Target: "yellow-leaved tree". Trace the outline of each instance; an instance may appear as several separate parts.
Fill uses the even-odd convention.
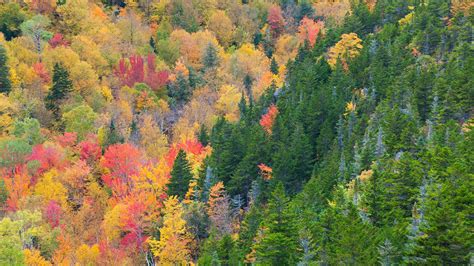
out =
[[[43,266],[52,266],[52,264],[43,257],[41,255],[39,250],[35,249],[25,249],[24,251],[25,263],[26,265]]]
[[[190,258],[190,253],[189,246],[192,240],[190,233],[186,230],[186,222],[183,218],[183,207],[176,196],[172,196],[164,202],[164,215],[163,226],[160,230],[160,239],[158,240],[151,238],[148,240],[152,253],[157,259],[159,265],[186,265]]]
[[[238,109],[238,105],[242,95],[238,88],[234,86],[230,85],[225,85],[220,88],[219,93],[219,97],[215,104],[215,108],[219,115],[223,115],[228,121],[237,121],[239,117]]]
[[[363,47],[361,43],[363,42],[356,33],[350,33],[348,34],[342,34],[341,40],[334,45],[334,46],[329,49],[328,54],[328,63],[332,68],[336,68],[335,67],[339,58],[345,69],[347,69],[347,60],[355,57],[359,55],[360,51]]]
[[[41,196],[43,200],[44,204],[46,204],[51,201],[55,201],[61,204],[61,206],[67,206],[67,191],[63,184],[58,181],[59,175],[58,171],[56,169],[52,169],[44,174],[35,187],[35,194]]]

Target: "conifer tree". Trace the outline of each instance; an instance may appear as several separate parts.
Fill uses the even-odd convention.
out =
[[[189,183],[192,178],[191,168],[187,159],[186,158],[186,154],[184,150],[180,150],[175,160],[171,173],[171,177],[170,182],[168,186],[168,194],[177,196],[181,199],[183,199],[185,195],[188,190]]]
[[[73,89],[72,81],[70,80],[68,71],[60,64],[56,63],[53,70],[53,85],[49,91],[45,99],[47,109],[53,112],[54,116],[57,120],[61,117],[59,112],[61,103],[66,99],[68,95]]]
[[[114,119],[111,119],[109,126],[105,131],[106,136],[105,137],[105,141],[103,145],[104,147],[105,148],[111,145],[124,142],[124,138],[122,137],[120,133],[117,129],[115,125]]]
[[[293,194],[300,191],[304,182],[309,179],[313,166],[312,148],[301,124],[298,124],[292,134],[288,139],[288,144],[280,143],[280,146],[273,156],[274,164],[274,169],[273,169],[275,178],[283,182],[287,191],[291,194]]]
[[[264,232],[263,239],[256,245],[257,255],[257,262],[266,265],[294,265],[298,258],[297,241],[297,233],[295,230],[293,217],[288,208],[289,200],[285,193],[284,187],[282,183],[278,183],[270,198],[268,205],[268,210],[262,224]]]
[[[5,185],[5,183],[3,179],[1,179],[0,182],[0,206],[4,206],[2,205],[7,201],[8,197],[8,190]]]
[[[217,54],[217,50],[215,46],[211,43],[209,43],[205,50],[203,57],[204,70],[205,69],[206,70],[216,68],[219,63],[219,59]]]
[[[5,48],[0,43],[0,93],[9,93],[11,89],[11,86],[9,70],[7,63],[7,57]]]
[[[155,38],[154,40],[153,36],[151,36],[149,42],[150,47],[152,48],[154,53],[156,54],[157,52]]]
[[[279,67],[275,59],[275,57],[272,57],[270,68],[270,70],[274,75],[278,75],[279,71]]]
[[[174,103],[177,105],[181,105],[187,102],[191,96],[192,92],[191,87],[189,81],[182,73],[178,73],[175,82],[169,84],[168,87],[168,96],[172,98]]]
[[[242,159],[243,153],[243,148],[241,136],[238,129],[221,117],[216,122],[211,133],[211,142],[213,149],[211,160],[211,165],[214,173],[221,182],[222,180],[226,186],[228,184],[234,172],[236,167]]]
[[[245,92],[247,95],[249,99],[249,104],[252,105],[253,103],[253,93],[252,89],[253,81],[252,76],[251,78],[250,74],[246,74],[248,75],[245,75],[243,82],[245,90]]]
[[[202,125],[201,126],[199,131],[198,138],[199,142],[204,146],[206,146],[208,145],[210,141],[209,136],[207,129],[207,128],[204,124]]]

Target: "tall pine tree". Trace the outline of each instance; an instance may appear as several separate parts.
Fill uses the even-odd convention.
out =
[[[192,178],[191,169],[189,162],[186,158],[186,154],[184,150],[180,150],[175,160],[171,173],[171,177],[170,182],[168,186],[168,195],[177,195],[182,200],[186,194],[188,190],[189,183]]]
[[[48,110],[52,111],[54,116],[58,121],[61,116],[60,113],[60,106],[62,102],[67,98],[68,94],[72,91],[73,87],[72,81],[70,80],[68,71],[60,64],[56,63],[53,70],[53,85],[49,91],[45,99],[46,106]]]
[[[278,183],[270,198],[268,205],[268,210],[265,218],[262,224],[264,228],[263,238],[260,242],[256,244],[257,258],[257,263],[264,265],[294,265],[297,261],[299,256],[298,251],[297,233],[294,226],[294,219],[288,207],[289,203],[289,199],[285,194],[283,183]]]
[[[9,69],[7,65],[7,57],[5,48],[0,44],[0,93],[9,93],[11,89],[11,83],[9,77]]]

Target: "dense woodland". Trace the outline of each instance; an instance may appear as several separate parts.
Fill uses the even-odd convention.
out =
[[[120,0],[2,0],[0,6],[0,265],[425,265],[472,265],[474,261],[474,119],[474,47],[473,42],[474,4],[468,0]]]

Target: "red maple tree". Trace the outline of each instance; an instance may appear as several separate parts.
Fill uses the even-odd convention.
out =
[[[279,112],[277,107],[273,104],[271,104],[268,109],[267,111],[268,112],[263,115],[262,116],[259,123],[264,129],[267,133],[271,134],[272,132],[272,128],[275,120]]]

